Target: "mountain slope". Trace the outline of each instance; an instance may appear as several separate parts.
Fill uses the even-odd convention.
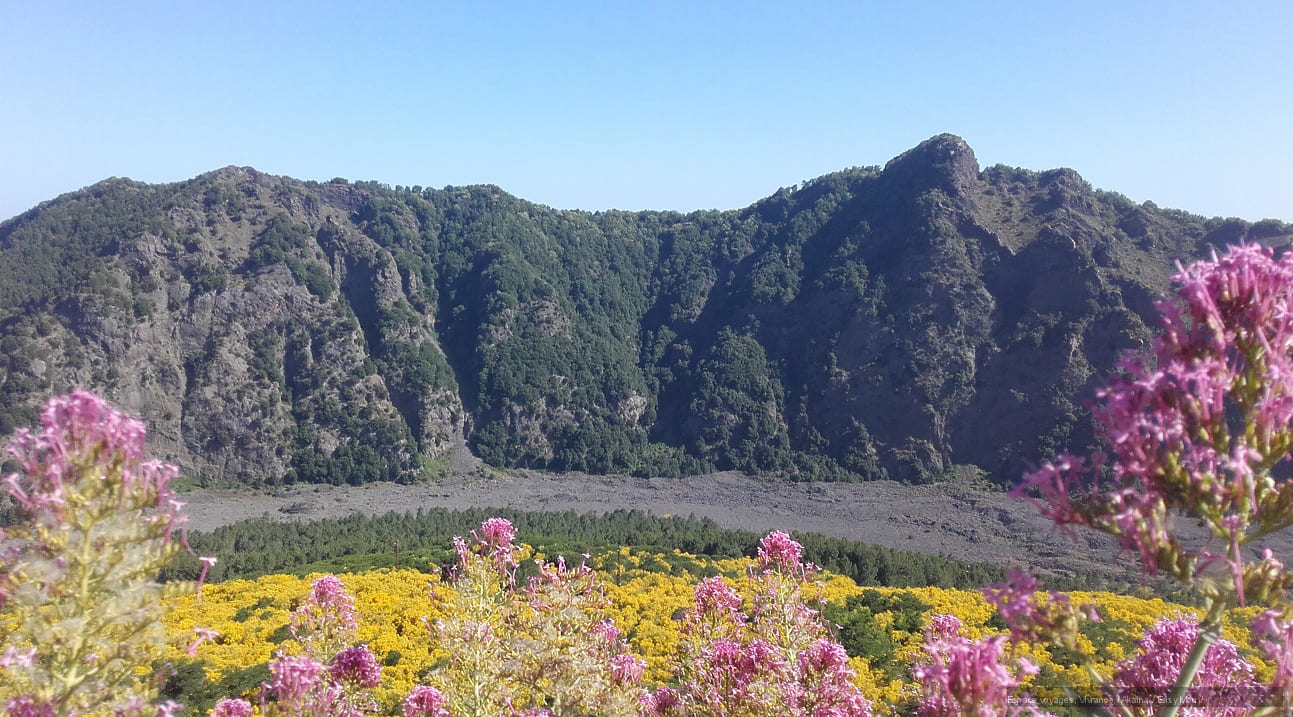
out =
[[[76,385],[99,390],[148,421],[156,449],[204,479],[242,482],[412,480],[466,445],[491,464],[566,470],[679,474],[717,468],[809,478],[893,477],[914,482],[985,473],[1005,482],[1043,454],[1091,440],[1081,402],[1118,353],[1146,342],[1153,300],[1166,289],[1172,260],[1243,238],[1282,242],[1293,230],[1275,221],[1209,220],[1094,190],[1071,170],[980,169],[968,145],[942,134],[878,168],[851,169],[783,190],[743,210],[693,213],[559,211],[529,203],[489,186],[427,190],[337,180],[319,185],[230,167],[173,185],[153,186],[113,179],[44,204],[0,226],[0,433],[25,424],[44,395]]]

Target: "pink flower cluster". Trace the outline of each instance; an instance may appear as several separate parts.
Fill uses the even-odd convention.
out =
[[[1151,715],[1165,702],[1176,683],[1186,659],[1199,636],[1199,626],[1194,618],[1163,619],[1148,630],[1138,644],[1138,654],[1119,665],[1114,679],[1107,687],[1106,692],[1138,715]],[[1206,650],[1202,664],[1185,695],[1180,714],[1190,717],[1242,717],[1266,700],[1270,688],[1255,680],[1252,665],[1241,658],[1235,645],[1220,638]]]
[[[738,634],[745,628],[746,616],[741,610],[742,598],[721,576],[713,576],[698,583],[693,589],[693,609],[685,614],[682,629],[684,634],[707,635],[712,639],[717,639]]]
[[[329,666],[329,674],[332,680],[340,684],[353,686],[362,689],[371,689],[380,685],[382,669],[372,652],[365,646],[352,646],[341,651],[335,656]]]
[[[1293,624],[1279,610],[1267,610],[1252,621],[1251,630],[1255,637],[1254,644],[1274,666],[1274,673],[1269,686],[1271,703],[1284,709],[1286,713],[1293,713]]]
[[[48,702],[28,696],[10,698],[5,705],[5,714],[15,717],[56,717],[55,707]]]
[[[91,472],[95,480],[107,480],[110,476],[119,481],[123,505],[129,500],[153,504],[154,511],[148,520],[163,526],[165,539],[169,542],[175,528],[182,528],[185,520],[170,484],[179,471],[175,466],[144,459],[146,430],[141,422],[114,408],[96,395],[82,390],[51,399],[40,413],[41,432],[37,435],[25,428],[19,430],[8,451],[20,463],[22,470],[4,477],[4,485],[26,520],[48,526],[65,525],[73,508],[68,502],[72,481],[85,480]]]
[[[479,530],[472,530],[473,543],[470,545],[458,535],[453,538],[454,547],[459,559],[458,572],[465,570],[474,553],[486,557],[502,575],[506,577],[510,582],[514,580],[514,571],[518,565],[517,558],[520,549],[513,542],[516,536],[516,530],[509,520],[499,517],[492,517],[483,522]]]
[[[798,570],[802,571],[802,545],[790,538],[787,533],[779,531],[773,531],[759,541],[758,556],[760,568],[765,570],[774,569],[789,573]]]
[[[245,700],[238,698],[232,699],[224,699],[217,702],[214,706],[212,717],[252,717],[253,713],[253,709],[250,703]]]
[[[1159,302],[1164,334],[1155,342],[1153,357],[1132,356],[1121,361],[1124,376],[1113,378],[1092,409],[1108,451],[1091,465],[1067,455],[1027,476],[1019,492],[1038,494],[1043,513],[1062,526],[1087,525],[1116,536],[1123,548],[1138,555],[1148,573],[1164,571],[1187,583],[1213,562],[1228,564],[1237,601],[1243,605],[1251,588],[1261,600],[1283,592],[1283,577],[1272,575],[1271,565],[1244,568],[1241,548],[1251,537],[1293,524],[1293,515],[1279,507],[1293,503],[1293,483],[1276,484],[1268,473],[1293,443],[1293,253],[1276,259],[1269,249],[1251,243],[1231,248],[1224,256],[1190,266],[1176,274],[1178,303]],[[1200,518],[1223,547],[1219,552],[1208,547],[1194,554],[1182,547],[1170,530],[1169,515],[1178,510]],[[1098,477],[1102,469],[1111,472],[1112,484],[1101,487]]]
[[[377,711],[378,707],[370,692],[381,684],[382,668],[367,646],[350,644],[357,630],[354,600],[338,577],[326,575],[315,579],[305,600],[293,614],[289,626],[294,637],[307,654],[293,657],[280,650],[269,664],[273,680],[262,684],[259,694],[261,715],[277,717],[356,717]],[[249,717],[252,713],[251,704],[241,699],[223,699],[214,706],[214,717]]]
[[[695,585],[693,607],[682,619],[683,644],[677,671],[678,689],[664,687],[648,693],[640,699],[643,714],[656,717],[747,715],[751,717],[833,717],[870,715],[870,705],[853,684],[854,675],[843,647],[828,638],[818,612],[804,604],[802,592],[807,571],[802,563],[802,547],[783,532],[773,532],[760,542],[758,571],[749,576],[752,618],[742,612],[742,597],[719,575]]]
[[[851,717],[870,714],[871,706],[853,685],[854,672],[848,666],[848,656],[842,645],[827,639],[819,639],[798,655],[800,694],[800,709],[802,713],[811,717]]]
[[[971,640],[960,635],[960,621],[950,615],[934,616],[926,630],[924,649],[927,661],[913,668],[912,672],[920,687],[918,714],[922,717],[960,717],[964,715],[999,715],[1003,717],[1046,714],[1036,709],[1031,699],[1016,694],[1020,684],[1020,676],[1035,674],[1037,669],[1033,664],[1021,658],[1012,667],[1001,663],[1006,642],[1004,637]]]
[[[304,647],[307,654],[322,662],[328,662],[340,650],[354,641],[358,627],[353,597],[346,590],[341,580],[333,575],[325,575],[314,580],[306,599],[291,616],[289,628],[293,637]]]
[[[326,716],[335,714],[341,699],[341,687],[324,676],[328,673],[324,665],[309,657],[294,657],[285,655],[280,652],[269,665],[274,680],[265,686],[262,694],[272,698],[279,713],[292,717],[303,717]]]
[[[402,717],[450,717],[445,696],[438,689],[428,686],[416,686],[404,699],[402,703]]]
[[[1268,700],[1281,708],[1292,708],[1293,657],[1289,657],[1293,634],[1281,613],[1270,611],[1252,623],[1257,646],[1277,664],[1272,686],[1260,685],[1234,645],[1218,638],[1225,610],[1234,605],[1280,602],[1293,580],[1269,549],[1254,561],[1247,557],[1250,542],[1293,525],[1293,481],[1276,481],[1271,471],[1293,450],[1293,251],[1277,258],[1269,248],[1245,243],[1178,271],[1176,300],[1158,303],[1163,331],[1150,356],[1130,356],[1119,365],[1124,373],[1098,393],[1093,413],[1107,450],[1089,462],[1066,455],[1027,476],[1018,493],[1035,496],[1043,513],[1063,529],[1082,524],[1116,537],[1123,549],[1138,556],[1147,575],[1163,572],[1200,592],[1208,610],[1202,626],[1190,619],[1163,620],[1144,635],[1138,656],[1122,664],[1104,692],[1124,714],[1239,715]],[[1013,576],[1009,584],[986,591],[1020,640],[1074,635],[1080,614],[1062,601],[1028,598],[1036,583]],[[1180,543],[1170,523],[1178,515],[1193,519],[1209,530],[1213,539],[1197,550]]]
[[[0,640],[8,685],[6,711],[17,714],[40,714],[51,704],[58,714],[80,714],[90,709],[123,715],[168,714],[175,710],[173,703],[151,704],[154,691],[133,661],[151,663],[164,650],[164,637],[156,627],[163,611],[157,573],[185,546],[185,518],[171,486],[177,468],[145,457],[145,430],[143,424],[89,392],[79,391],[49,400],[40,412],[40,432],[21,428],[7,450],[21,469],[2,478],[5,490],[13,501],[19,521],[0,536],[0,604],[9,618]],[[39,654],[14,652],[15,645],[38,645]]]

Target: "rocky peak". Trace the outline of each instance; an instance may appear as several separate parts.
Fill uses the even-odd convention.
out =
[[[893,184],[893,189],[916,196],[937,188],[952,197],[962,198],[967,196],[970,190],[979,180],[979,165],[973,151],[962,138],[949,134],[941,134],[923,142],[914,148],[891,160],[884,168],[884,177]]]

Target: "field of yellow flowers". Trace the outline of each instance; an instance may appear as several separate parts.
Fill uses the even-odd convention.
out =
[[[173,598],[168,606],[166,625],[175,645],[174,659],[186,659],[182,645],[198,626],[219,631],[220,638],[198,650],[209,680],[216,681],[237,670],[269,661],[275,651],[292,646],[287,627],[290,614],[303,599],[314,576],[271,575],[252,580],[236,580],[204,586],[200,594]],[[671,554],[640,553],[624,547],[617,552],[591,559],[604,581],[616,623],[629,639],[632,650],[647,661],[646,680],[664,684],[670,677],[668,666],[680,640],[675,618],[692,603],[692,587],[700,578],[722,574],[735,589],[743,590],[749,559],[711,560],[678,552]],[[339,576],[354,596],[360,617],[359,637],[384,664],[382,685],[375,694],[380,704],[391,707],[419,681],[419,674],[447,656],[438,648],[427,625],[441,616],[443,590],[439,577],[416,570],[383,570]],[[1103,620],[1094,634],[1082,636],[1081,648],[1095,656],[1106,674],[1135,650],[1135,639],[1157,620],[1177,613],[1198,615],[1198,610],[1154,599],[1143,599],[1108,593],[1069,593],[1074,603],[1095,603]],[[865,588],[844,577],[824,573],[816,576],[822,599],[839,607],[865,590],[887,596],[915,598],[922,606],[921,625],[933,614],[951,614],[962,620],[969,638],[1004,631],[993,626],[994,610],[978,592],[938,588]],[[1031,647],[1027,656],[1043,669],[1029,687],[1037,697],[1062,697],[1057,685],[1062,683],[1089,688],[1091,678],[1073,661],[1045,648]],[[873,667],[865,656],[852,658],[858,685],[881,713],[913,689],[904,677]],[[900,659],[920,652],[921,629],[900,629],[897,614],[881,610],[874,615],[875,623],[888,630]],[[1258,610],[1233,610],[1225,637],[1242,646],[1247,645],[1247,625]],[[1271,669],[1252,656],[1260,675]]]

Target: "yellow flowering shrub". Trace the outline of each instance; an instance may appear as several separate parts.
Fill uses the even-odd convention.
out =
[[[191,635],[194,626],[203,626],[220,632],[217,641],[200,646],[197,656],[205,663],[208,679],[214,681],[240,669],[269,661],[276,650],[285,649],[290,655],[296,648],[286,633],[291,611],[299,605],[317,574],[305,576],[271,575],[252,580],[238,580],[204,586],[201,595],[184,595],[169,602],[165,622],[169,634]],[[382,685],[375,694],[381,704],[392,704],[416,685],[418,673],[446,655],[437,652],[422,618],[436,619],[439,615],[432,591],[439,579],[417,570],[383,570],[339,576],[355,597],[356,610],[360,615],[358,640],[384,662]],[[188,657],[177,647],[169,657],[179,660]]]
[[[608,610],[633,651],[647,662],[646,681],[666,684],[681,638],[676,618],[692,604],[694,585],[705,576],[719,574],[737,591],[746,594],[748,559],[711,559],[679,553],[656,555],[625,548],[592,560],[601,572],[610,606]],[[212,681],[239,669],[269,661],[275,651],[293,644],[285,637],[290,612],[298,606],[315,576],[271,575],[260,578],[205,585],[200,595],[182,595],[169,600],[165,628],[178,639],[190,635],[197,625],[220,631],[221,638],[200,648],[197,658],[203,660]],[[382,685],[376,694],[380,704],[390,707],[418,683],[418,675],[447,656],[422,618],[437,619],[443,605],[432,591],[443,590],[438,577],[414,570],[384,570],[339,576],[356,598],[360,643],[366,644],[384,665]],[[1135,651],[1135,641],[1158,620],[1178,614],[1198,615],[1200,610],[1155,599],[1145,599],[1102,592],[1070,592],[1074,604],[1094,603],[1103,618],[1094,639],[1084,634],[1078,640],[1079,649],[1095,656],[1097,670],[1106,675]],[[928,606],[921,615],[922,626],[934,614],[950,614],[961,620],[966,637],[976,638],[1005,632],[993,626],[994,608],[977,592],[953,589],[861,587],[847,577],[825,573],[818,576],[818,590],[827,603],[843,606],[849,598],[870,590],[885,596],[908,595]],[[1025,687],[1041,698],[1062,697],[1057,685],[1069,684],[1082,694],[1094,696],[1099,692],[1086,670],[1043,646],[1027,645],[1016,649],[1042,669],[1038,676],[1026,680]],[[862,656],[854,656],[850,662],[859,688],[875,706],[877,714],[892,714],[888,706],[913,693],[906,674],[895,679]],[[894,629],[896,615],[882,610],[873,615],[874,624],[889,632],[898,660],[908,662],[921,651],[922,631]],[[1258,608],[1233,610],[1225,623],[1224,637],[1247,650],[1247,627]],[[1249,651],[1248,655],[1262,678],[1270,675],[1271,667]],[[171,657],[186,657],[177,646]]]

